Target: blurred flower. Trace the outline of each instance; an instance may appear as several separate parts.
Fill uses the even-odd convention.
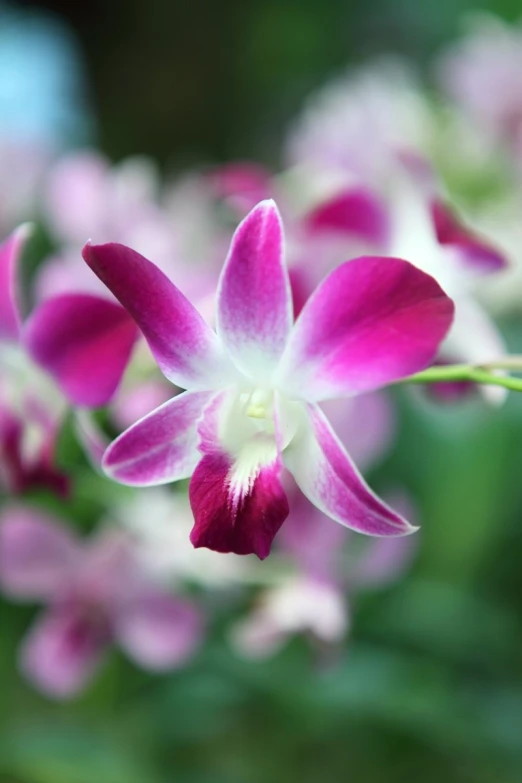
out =
[[[15,229],[17,225],[31,219],[35,218],[39,211],[39,198],[41,194],[41,184],[50,161],[50,153],[41,143],[32,141],[25,141],[5,133],[0,130],[0,180],[9,186],[3,187],[0,196],[0,236],[6,235]]]
[[[107,297],[108,291],[91,275],[86,273],[80,254],[81,248],[89,236],[96,235],[105,241],[116,240],[135,245],[140,251],[156,256],[160,263],[167,263],[173,257],[174,237],[166,217],[157,202],[160,186],[158,173],[152,161],[146,158],[129,158],[115,167],[101,154],[94,150],[84,150],[61,156],[50,170],[47,178],[44,203],[46,219],[51,232],[61,246],[60,253],[44,262],[39,275],[37,290],[41,299],[55,294],[76,291],[90,291]]]
[[[339,266],[320,286],[304,308],[293,329],[290,283],[283,258],[282,225],[274,202],[261,202],[238,227],[218,286],[217,335],[171,282],[152,263],[128,248],[115,244],[84,247],[84,259],[136,319],[163,373],[178,386],[189,389],[136,423],[111,444],[104,458],[105,472],[123,483],[142,486],[166,483],[191,476],[189,495],[196,522],[191,535],[192,544],[220,551],[268,556],[272,539],[290,511],[280,477],[283,462],[307,497],[336,521],[372,535],[399,535],[412,531],[408,523],[376,498],[363,481],[316,402],[322,400],[355,395],[378,388],[425,367],[431,361],[452,320],[453,306],[434,280],[403,260],[366,257]]]
[[[22,646],[20,664],[25,676],[44,692],[56,698],[67,698],[81,691],[93,675],[111,644],[118,643],[137,664],[152,671],[163,671],[180,666],[192,655],[201,638],[202,628],[201,614],[193,602],[170,595],[157,587],[139,571],[129,539],[118,531],[106,530],[87,542],[81,542],[57,520],[29,506],[18,505],[5,508],[0,515],[0,585],[6,594],[18,600],[45,602],[48,607],[29,633]]]
[[[209,321],[212,316],[207,307],[208,300],[214,294],[219,266],[211,261],[217,255],[209,250],[217,241],[212,220],[205,207],[211,198],[209,188],[197,177],[187,177],[163,189],[157,168],[152,160],[144,156],[128,158],[115,165],[96,150],[83,150],[67,154],[58,159],[48,173],[44,195],[45,215],[50,232],[59,245],[59,251],[43,262],[38,273],[36,286],[38,297],[42,300],[59,293],[89,292],[112,298],[109,291],[89,271],[81,259],[81,249],[89,237],[96,236],[99,241],[117,241],[135,248],[139,252],[155,258],[159,267],[168,275],[176,274],[183,292],[192,299]],[[198,255],[197,243],[203,243],[207,260],[199,264],[193,264]]]
[[[522,287],[522,227],[520,219],[522,212],[522,189],[518,186],[514,191],[499,198],[489,200],[475,215],[475,223],[489,237],[502,244],[509,256],[510,264],[501,274],[490,275],[477,281],[476,288],[478,298],[488,310],[496,316],[508,313],[519,313],[522,306],[522,298],[520,294]]]
[[[414,259],[415,265],[435,278],[455,303],[455,318],[448,335],[441,348],[440,357],[447,361],[462,361],[475,364],[485,362],[505,353],[505,345],[500,331],[476,298],[474,287],[480,277],[503,270],[506,265],[505,257],[484,239],[464,226],[448,206],[435,195],[424,194],[408,177],[397,180],[391,205],[391,238],[388,248],[391,255]],[[505,397],[505,390],[498,387],[483,387],[484,394],[493,401],[502,401]]]
[[[291,513],[278,539],[279,548],[287,558],[288,566],[278,584],[260,594],[250,615],[236,624],[232,629],[231,640],[240,653],[251,658],[265,657],[278,651],[290,637],[296,634],[305,634],[327,645],[340,642],[350,627],[350,606],[360,590],[384,587],[400,578],[410,564],[416,550],[416,537],[376,538],[366,539],[361,547],[357,547],[349,532],[331,524],[305,497],[297,497]],[[395,504],[411,517],[411,507],[399,496],[394,498]]]
[[[28,232],[27,226],[22,226],[0,245],[0,475],[4,486],[11,491],[20,492],[34,485],[43,485],[63,493],[67,490],[66,477],[54,469],[55,444],[59,428],[67,408],[67,403],[94,406],[104,404],[115,393],[138,333],[135,324],[120,305],[101,298],[88,295],[63,295],[52,298],[37,307],[24,323],[21,311],[20,259]]]
[[[17,267],[20,254],[28,231],[27,226],[22,226],[0,245],[0,487],[10,492],[20,493],[34,486],[47,486],[62,494],[67,491],[67,481],[65,476],[54,468],[54,452],[58,427],[65,408],[64,400],[52,383],[30,359],[23,347],[21,340],[21,318],[18,305],[18,284]]]
[[[232,629],[231,640],[240,653],[250,658],[262,658],[277,652],[292,635],[305,633],[326,644],[332,644],[341,640],[348,630],[349,624],[349,616],[347,604],[341,591],[331,584],[302,576],[289,576],[282,585],[268,590],[260,595],[256,605],[249,617],[237,623]]]
[[[256,561],[231,554],[219,554],[207,549],[194,550],[189,537],[193,519],[187,492],[173,492],[164,487],[153,487],[138,492],[111,509],[111,518],[117,519],[136,541],[137,558],[146,572],[168,584],[177,584],[184,581],[215,588],[235,584],[256,581]]]
[[[519,157],[522,153],[522,26],[512,26],[492,16],[484,14],[475,16],[467,37],[451,46],[441,59],[439,66],[440,81],[447,93],[469,116],[472,122],[488,135],[493,142],[509,143],[513,152]],[[498,151],[502,155],[502,144]]]
[[[287,161],[292,166],[302,166],[309,175],[311,191],[319,194],[348,184],[382,188],[393,173],[396,160],[405,157],[413,164],[417,156],[423,157],[433,126],[431,111],[412,73],[404,63],[394,59],[379,62],[331,82],[309,100],[307,107],[290,131],[287,143]]]

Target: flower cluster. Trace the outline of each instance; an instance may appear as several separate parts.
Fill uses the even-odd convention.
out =
[[[275,652],[289,635],[305,632],[326,645],[337,644],[347,631],[357,591],[392,583],[409,565],[418,543],[401,487],[397,504],[380,499],[361,476],[390,450],[398,425],[389,385],[430,382],[435,400],[454,400],[474,393],[479,382],[485,405],[502,403],[507,390],[522,387],[506,370],[520,369],[517,357],[509,357],[493,314],[520,301],[516,287],[522,266],[506,255],[520,232],[516,215],[521,192],[518,87],[522,47],[518,32],[487,26],[446,56],[437,69],[453,100],[444,120],[409,71],[400,63],[383,63],[339,79],[315,96],[287,134],[285,170],[275,173],[254,162],[237,162],[165,183],[147,159],[131,159],[114,166],[93,149],[36,159],[32,167],[0,149],[14,185],[30,182],[31,200],[7,187],[0,269],[0,589],[13,600],[38,601],[48,607],[21,645],[20,662],[23,673],[46,693],[64,699],[84,687],[110,645],[117,642],[138,665],[158,671],[183,665],[200,644],[212,591],[230,597],[231,585],[255,592],[252,613],[232,623],[229,639],[243,655],[260,656]],[[468,148],[466,177],[474,176],[509,141],[497,163],[506,188],[495,210],[490,203],[465,204],[447,149]],[[100,493],[91,523],[97,530],[85,541],[70,521],[82,474],[88,473]],[[23,259],[33,248],[28,218],[45,230],[44,251],[30,269]],[[64,511],[57,519],[37,506],[42,493],[59,498]],[[59,455],[62,434],[77,442],[75,457]],[[508,96],[495,89],[496,78],[509,87]],[[506,154],[517,164],[502,169]],[[352,531],[368,536],[361,545]]]

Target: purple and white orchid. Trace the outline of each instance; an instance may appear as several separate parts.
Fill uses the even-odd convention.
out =
[[[192,601],[171,595],[159,587],[141,572],[130,538],[113,528],[102,531],[92,540],[81,542],[58,520],[30,506],[20,504],[3,509],[0,518],[0,588],[8,595],[17,600],[42,602],[49,606],[30,631],[21,649],[20,664],[24,675],[47,694],[55,698],[69,698],[82,690],[98,668],[111,644],[118,643],[137,664],[150,671],[165,671],[182,665],[193,653],[201,638],[203,626],[201,613]]]
[[[238,226],[219,281],[215,333],[191,304],[155,265],[121,244],[86,245],[83,252],[86,262],[136,320],[166,378],[186,390],[137,422],[112,443],[102,461],[107,474],[120,482],[137,486],[151,486],[191,477],[189,492],[195,522],[190,541],[217,551],[267,556],[274,536],[290,511],[281,479],[282,468],[289,469],[303,493],[328,516],[346,526],[369,535],[403,535],[414,530],[405,519],[377,498],[364,482],[318,404],[322,400],[354,396],[389,384],[426,367],[433,360],[453,318],[453,304],[433,279],[401,258],[361,257],[338,266],[317,288],[293,325],[291,285],[285,263],[282,224],[274,201],[259,203]]]

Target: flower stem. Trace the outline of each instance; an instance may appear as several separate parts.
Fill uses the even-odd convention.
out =
[[[486,385],[500,386],[513,391],[522,392],[522,379],[512,377],[508,375],[496,375],[487,368],[462,364],[446,365],[431,367],[404,379],[400,383],[417,384],[429,384],[445,382],[471,382]],[[495,369],[507,369],[508,362],[503,363],[499,362],[489,363],[488,367],[495,365]],[[522,359],[520,367],[511,365],[511,369],[522,369]]]

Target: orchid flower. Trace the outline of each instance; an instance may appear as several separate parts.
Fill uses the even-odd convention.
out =
[[[283,466],[291,472],[305,496],[337,522],[369,535],[401,535],[413,531],[409,523],[370,492],[317,403],[330,398],[354,396],[383,386],[429,365],[451,323],[454,306],[436,282],[403,259],[362,257],[339,266],[320,285],[293,326],[290,284],[285,262],[282,224],[275,203],[266,200],[253,209],[236,230],[218,287],[216,333],[209,327],[190,303],[157,267],[134,251],[119,244],[85,245],[84,259],[136,320],[165,376],[186,390],[134,424],[108,447],[103,463],[106,474],[123,483],[148,487],[190,477],[189,497],[195,520],[191,543],[218,551],[267,557],[273,538],[290,510],[280,477]]]
[[[23,643],[20,655],[20,666],[26,677],[45,693],[55,698],[71,697],[83,689],[94,674],[111,645],[117,642],[139,666],[152,671],[163,671],[180,666],[192,655],[201,638],[202,620],[200,612],[191,601],[171,595],[158,587],[140,572],[130,540],[119,531],[106,530],[87,542],[80,541],[58,520],[26,505],[4,507],[0,515],[0,586],[5,594],[17,600],[44,602],[48,608],[36,622]]]

